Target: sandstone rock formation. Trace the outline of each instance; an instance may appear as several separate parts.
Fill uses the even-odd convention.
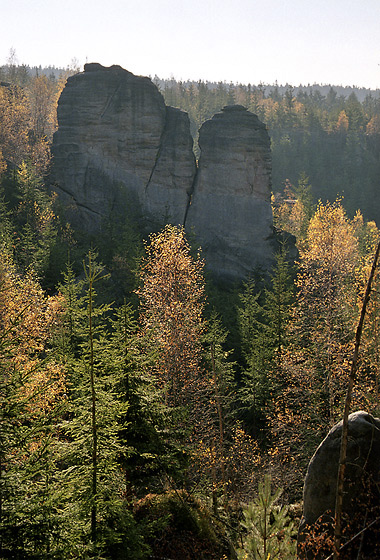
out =
[[[267,265],[273,254],[271,239],[273,234],[272,225],[272,211],[270,202],[271,190],[271,159],[269,135],[265,126],[255,115],[239,105],[232,105],[225,108],[203,124],[199,133],[199,144],[201,153],[194,191],[186,225],[189,228],[193,227],[201,243],[209,268],[225,278],[245,277],[258,265]]]
[[[77,223],[89,232],[99,229],[101,218],[125,201],[139,203],[142,211],[160,223],[166,219],[175,224],[183,224],[184,216],[196,169],[187,113],[166,107],[162,96],[150,79],[135,76],[118,66],[106,68],[98,64],[86,64],[84,72],[69,78],[60,98],[58,108],[58,131],[54,134],[52,182],[60,197],[78,211]]]
[[[343,509],[345,522],[345,541],[349,540],[360,530],[379,517],[380,479],[380,420],[363,411],[349,415],[347,458],[345,478]],[[342,422],[334,426],[318,448],[310,462],[305,480],[303,514],[299,530],[299,559],[313,559],[323,558],[328,555],[316,538],[324,532],[328,535],[332,533],[332,521],[334,516],[337,478],[342,428]],[[341,558],[357,558],[357,549],[361,546],[361,558],[380,558],[380,548],[376,556],[373,546],[373,541],[380,541],[380,522],[351,543]],[[307,536],[311,536],[309,544]],[[316,542],[320,548],[316,549]]]
[[[135,207],[145,218],[145,231],[168,223],[185,225],[187,231],[193,231],[203,251],[208,269],[223,279],[243,279],[258,265],[267,267],[273,257],[270,193],[271,160],[269,138],[266,128],[257,117],[240,106],[227,107],[202,126],[199,139],[201,154],[198,169],[193,155],[188,114],[166,105],[162,96],[150,79],[136,76],[118,66],[107,68],[95,63],[85,65],[84,72],[69,78],[58,104],[58,128],[53,141],[52,187],[69,211],[72,224],[90,233],[100,229],[104,218],[127,207]]]

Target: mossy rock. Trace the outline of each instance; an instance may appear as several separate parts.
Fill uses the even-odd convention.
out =
[[[172,560],[217,560],[233,558],[226,533],[222,524],[213,519],[207,507],[199,500],[184,491],[170,491],[161,495],[152,494],[148,495],[137,503],[135,507],[135,519],[144,529],[145,538],[152,551],[152,558],[166,558]]]

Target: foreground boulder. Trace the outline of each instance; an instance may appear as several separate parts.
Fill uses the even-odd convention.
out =
[[[380,420],[363,411],[349,415],[347,457],[343,504],[343,543],[347,543],[341,555],[341,559],[357,558],[360,549],[360,560],[380,558]],[[298,554],[300,559],[324,559],[332,552],[333,524],[342,427],[342,422],[334,426],[318,448],[309,464],[304,487],[304,508],[298,536]],[[355,536],[366,527],[370,527],[356,537]]]

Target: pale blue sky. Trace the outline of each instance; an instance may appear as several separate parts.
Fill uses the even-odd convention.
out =
[[[85,62],[99,62],[105,65],[118,64],[136,74],[182,79],[205,79],[215,81],[251,83],[289,83],[293,85],[316,83],[380,88],[380,0],[100,0],[0,0],[0,11],[2,23],[0,37],[0,65],[5,64],[11,48],[15,49],[19,62],[31,65],[52,65],[66,67],[75,57],[82,66]]]

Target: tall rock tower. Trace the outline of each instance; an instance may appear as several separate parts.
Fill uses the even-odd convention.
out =
[[[246,277],[257,266],[267,267],[273,260],[273,218],[270,200],[271,194],[271,163],[270,140],[266,127],[255,115],[239,105],[232,105],[225,108],[203,124],[199,134],[199,143],[201,154],[194,189],[186,223],[188,229],[193,229],[202,247],[209,269],[222,278],[238,279]]]
[[[166,106],[163,97],[149,78],[136,76],[118,66],[104,67],[99,64],[85,64],[85,71],[69,78],[60,98],[58,106],[58,129],[54,136],[52,149],[53,163],[51,181],[60,198],[68,208],[70,217],[76,226],[91,232],[98,230],[104,217],[122,209],[123,205],[138,205],[147,220],[163,224],[166,219],[175,224],[183,224],[186,209],[196,170],[195,158],[192,149],[193,142],[187,113]]]

